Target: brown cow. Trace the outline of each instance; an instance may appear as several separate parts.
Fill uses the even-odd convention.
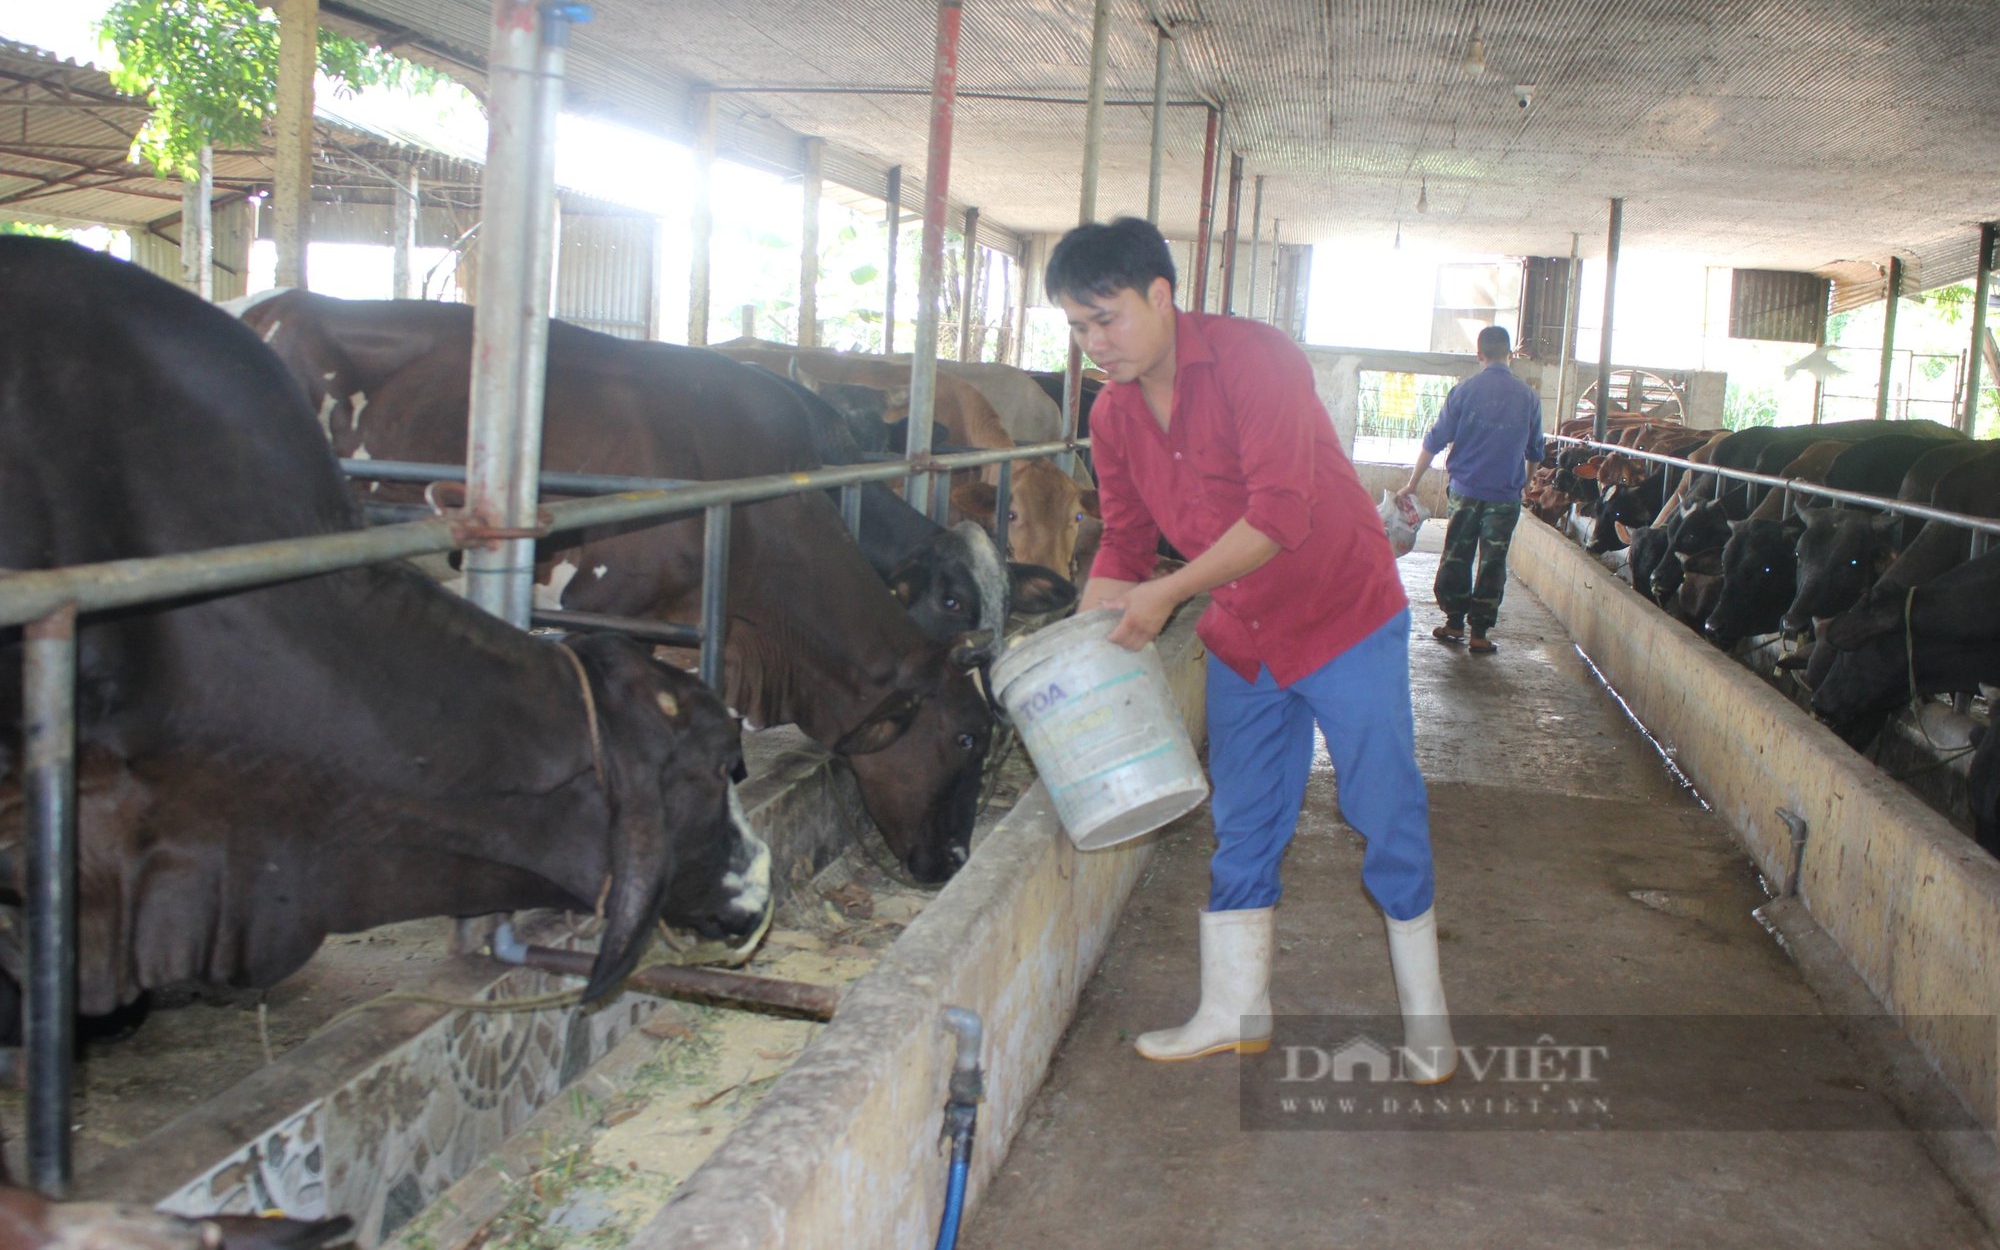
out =
[[[1072,570],[1079,522],[1096,511],[1096,497],[1044,459],[1015,464],[1007,531],[1009,554],[1015,560],[1060,571]],[[776,345],[752,339],[717,345],[716,350],[736,360],[759,365],[811,385],[814,380],[880,389],[886,394],[885,420],[907,420],[910,364],[884,358]],[[949,430],[955,445],[977,448],[1002,448],[1016,446],[993,406],[973,384],[942,371],[938,374],[934,421]],[[998,468],[962,476],[953,487],[952,501],[962,512],[991,527],[997,503]]]
[[[850,759],[869,810],[899,861],[921,882],[946,880],[966,857],[991,722],[984,699],[961,668],[978,657],[924,637],[848,538],[831,501],[818,491],[736,508],[731,547],[726,697],[758,725],[790,723]],[[543,468],[715,481],[813,467],[797,398],[785,381],[700,349],[616,339],[553,321],[549,332]],[[469,306],[409,301],[346,301],[292,291],[250,306],[242,314],[302,382],[341,454],[445,464],[464,463],[473,314]],[[665,524],[587,533],[563,558],[575,570],[560,594],[565,609],[690,621],[699,611],[702,523],[698,516]]]

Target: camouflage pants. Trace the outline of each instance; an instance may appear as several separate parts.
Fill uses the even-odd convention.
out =
[[[1450,620],[1466,620],[1474,632],[1483,633],[1494,625],[1506,585],[1506,554],[1521,511],[1520,501],[1494,502],[1467,498],[1454,493],[1449,495],[1449,510],[1443,553],[1433,587],[1437,602]]]

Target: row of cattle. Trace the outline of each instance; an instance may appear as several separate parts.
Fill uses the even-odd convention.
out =
[[[1812,711],[1858,749],[1867,747],[1897,709],[1924,695],[1969,692],[2000,683],[2000,553],[1973,555],[1976,544],[1965,526],[1858,507],[1820,507],[1804,494],[1658,464],[1636,456],[1558,443],[1535,477],[1526,501],[1543,519],[1556,522],[1572,508],[1591,519],[1588,549],[1598,553],[1623,549],[1632,586],[1724,650],[1747,638],[1777,634],[1806,641],[1781,661],[1811,692]],[[1926,421],[1861,422],[1701,432],[1632,419],[1615,423],[1609,437],[1620,446],[1978,517],[2000,517],[2000,442],[1970,440],[1954,430]],[[1972,758],[1968,794],[1978,842],[2000,855],[2000,736],[1987,733]],[[1562,434],[1590,438],[1588,422],[1563,426]]]
[[[1074,602],[1074,586],[1051,568],[1008,562],[976,523],[940,528],[881,488],[867,492],[862,547],[850,538],[829,495],[813,492],[737,507],[732,529],[725,690],[714,693],[638,644],[608,635],[551,640],[514,631],[405,565],[376,566],[86,620],[79,639],[79,1009],[101,1015],[176,981],[269,986],[304,964],[326,935],[426,915],[473,915],[535,907],[601,908],[606,925],[587,994],[613,989],[662,922],[730,942],[758,932],[771,906],[769,855],[743,821],[731,784],[743,771],[737,708],[757,724],[793,723],[849,760],[884,841],[913,879],[940,883],[965,861],[993,719],[974,672],[989,660],[1010,611],[1055,612]],[[449,464],[464,462],[472,338],[471,309],[411,303],[348,303],[292,292],[233,316],[131,266],[63,243],[0,237],[0,570],[35,570],[359,529],[362,510],[334,454]],[[702,349],[632,343],[553,323],[549,337],[544,468],[665,478],[723,479],[812,470],[842,416],[803,382]],[[566,609],[686,621],[698,614],[702,541],[700,514],[662,524],[612,526],[548,539]],[[22,844],[21,631],[0,631],[0,906],[19,909]],[[0,939],[0,972],[19,983],[21,949]]]

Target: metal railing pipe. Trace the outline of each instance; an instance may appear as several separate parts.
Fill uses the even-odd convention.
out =
[[[76,1001],[75,690],[77,677],[76,606],[66,603],[25,627],[23,689],[29,854],[27,863],[28,975],[25,988],[28,1156],[30,1179],[38,1191],[51,1199],[67,1198],[72,1174],[70,1138]]]
[[[1761,485],[1815,496],[1857,506],[1868,507],[1925,520],[1935,520],[1985,533],[2000,534],[2000,518],[1977,517],[1899,500],[1826,486],[1820,483],[1698,463],[1683,458],[1632,449],[1613,444],[1560,435],[1548,435],[1549,440],[1601,449],[1605,451],[1742,482],[1748,485]]]
[[[849,484],[841,487],[839,507],[844,525],[851,537],[858,540],[861,534],[862,522],[862,492],[863,488],[861,484]]]
[[[540,490],[551,493],[586,496],[634,491],[671,489],[691,484],[693,480],[596,474],[543,470],[539,476]],[[434,481],[464,482],[466,475],[465,466],[394,461],[344,459],[339,462],[344,473],[352,479],[405,483],[426,483]]]
[[[0,574],[0,625],[18,625],[44,617],[72,602],[83,613],[231,590],[468,546],[461,533],[462,518],[442,516],[424,521],[158,556]],[[667,489],[623,492],[544,505],[553,532],[694,512],[717,504],[755,502],[808,491],[902,477],[911,467],[898,460],[723,481],[679,484]],[[954,454],[921,462],[920,471],[968,469],[1010,460],[1042,458],[1088,446],[1088,439]]]
[[[704,526],[700,677],[711,689],[722,694],[727,620],[729,556],[732,506],[726,502],[706,507]]]
[[[696,626],[673,622],[617,615],[537,608],[532,615],[533,625],[577,632],[613,632],[648,641],[682,647],[698,647],[701,642],[701,630]]]

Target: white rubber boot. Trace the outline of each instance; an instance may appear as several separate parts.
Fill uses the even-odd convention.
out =
[[[1145,1033],[1136,1039],[1135,1047],[1144,1058],[1161,1061],[1189,1060],[1225,1051],[1260,1053],[1269,1047],[1272,1027],[1268,990],[1273,941],[1273,908],[1200,913],[1201,1001],[1195,1015],[1183,1026]]]
[[[1414,1083],[1427,1085],[1443,1082],[1454,1074],[1458,1059],[1439,971],[1434,908],[1408,921],[1385,917],[1391,962],[1404,1024],[1405,1075]]]

